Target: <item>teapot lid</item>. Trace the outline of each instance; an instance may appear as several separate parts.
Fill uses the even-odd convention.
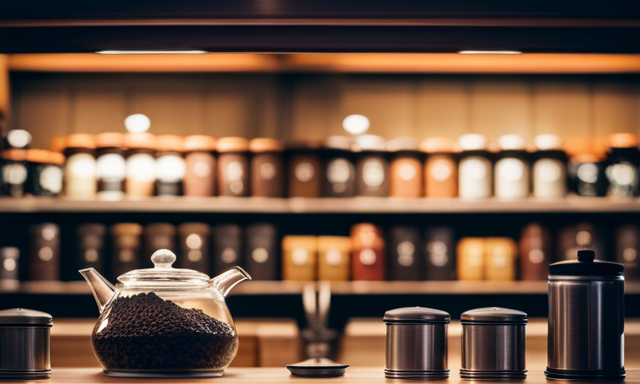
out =
[[[623,276],[624,265],[618,263],[598,260],[595,260],[595,252],[592,250],[579,250],[577,254],[577,259],[557,262],[549,266],[550,275],[575,276],[601,276],[605,277],[610,276]]]
[[[116,278],[126,286],[142,286],[146,287],[153,286],[178,285],[182,287],[187,286],[204,286],[209,283],[210,277],[203,273],[189,269],[172,268],[172,264],[177,260],[175,254],[169,250],[165,249],[161,249],[153,253],[151,259],[154,264],[154,268],[139,269],[130,271]]]

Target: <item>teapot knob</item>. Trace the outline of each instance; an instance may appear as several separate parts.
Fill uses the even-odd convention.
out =
[[[176,261],[176,257],[174,253],[167,249],[160,249],[153,253],[151,259],[154,264],[154,268],[171,268],[173,263]]]

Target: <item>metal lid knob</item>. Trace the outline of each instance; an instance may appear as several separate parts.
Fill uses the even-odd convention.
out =
[[[595,252],[592,250],[579,250],[578,253],[578,261],[581,262],[593,262],[595,259]]]

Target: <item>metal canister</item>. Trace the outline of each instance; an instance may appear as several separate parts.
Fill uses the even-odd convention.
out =
[[[50,314],[32,310],[18,308],[0,311],[0,379],[18,379],[22,380],[43,379],[51,377],[50,349],[50,331],[52,324],[52,318]]]
[[[549,281],[548,364],[545,374],[550,379],[605,380],[621,380],[625,379],[624,356],[624,288],[623,265],[617,263],[595,260],[595,252],[590,250],[579,250],[577,260],[562,261],[551,265]]]
[[[447,334],[450,317],[449,313],[439,310],[420,307],[408,307],[391,310],[386,312],[383,319],[387,326],[386,341],[386,365],[385,374],[386,378],[405,379],[441,379],[448,378],[449,372],[447,361]]]
[[[463,331],[462,340],[462,360],[460,376],[466,379],[483,379],[514,380],[526,378],[525,349],[527,314],[516,310],[494,307],[469,310],[460,316]]]

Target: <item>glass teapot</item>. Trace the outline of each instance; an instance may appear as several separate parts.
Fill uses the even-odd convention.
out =
[[[115,287],[93,268],[84,269],[79,271],[88,282],[100,310],[100,316],[93,330],[91,340],[93,349],[106,374],[113,376],[130,377],[160,377],[173,376],[202,377],[221,376],[237,353],[238,339],[233,321],[224,300],[229,291],[240,282],[252,279],[242,268],[235,267],[212,279],[206,275],[195,270],[171,268],[177,257],[170,250],[160,249],[150,256],[155,268],[133,270],[118,277],[119,283]]]

